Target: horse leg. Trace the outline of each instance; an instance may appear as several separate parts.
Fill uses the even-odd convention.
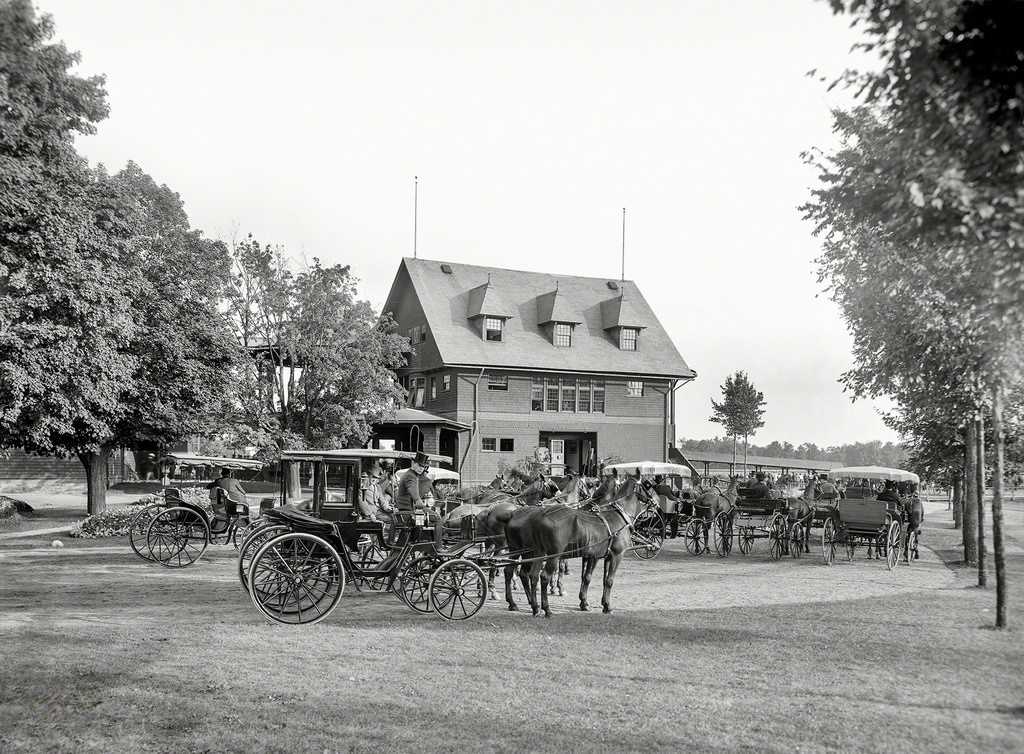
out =
[[[497,566],[491,566],[488,570],[488,591],[489,599],[496,601],[497,597],[495,592],[497,572],[498,570]]]
[[[535,616],[539,614],[542,600],[546,605],[547,599],[546,594],[542,591],[539,599],[537,592],[541,579],[540,573],[543,566],[542,561],[537,560],[530,564],[528,575],[523,577],[524,587],[528,589],[528,593],[533,615]]]
[[[505,567],[504,573],[505,579],[505,594],[509,612],[510,611],[518,611],[519,609],[512,596],[512,589],[511,587],[517,564],[510,564]]]
[[[596,563],[596,558],[588,556],[583,558],[581,569],[581,587],[579,595],[581,611],[588,611],[589,607],[587,599],[587,594],[595,563]]]
[[[602,598],[603,612],[607,614],[612,612],[611,601],[611,593],[617,568],[622,558],[622,552],[617,553],[610,550],[604,561],[604,570],[603,591]]]
[[[551,617],[551,611],[549,606],[548,589],[556,576],[558,565],[558,557],[553,557],[543,562],[541,573],[541,605],[546,617]]]
[[[564,596],[563,585],[563,576],[567,576],[569,573],[569,566],[568,561],[564,558],[560,558],[559,561],[557,585],[558,587],[558,596]]]

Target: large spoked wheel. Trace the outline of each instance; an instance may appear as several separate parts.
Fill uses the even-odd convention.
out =
[[[832,565],[834,561],[837,544],[838,532],[836,523],[834,518],[830,517],[825,519],[822,534],[822,545],[823,559],[826,565]]]
[[[749,555],[752,550],[754,539],[753,530],[749,527],[740,527],[738,534],[738,544],[741,554],[745,555]]]
[[[335,607],[343,594],[346,581],[344,566],[336,549],[325,540],[313,534],[289,532],[265,541],[254,554],[249,571],[249,594],[256,608],[270,620],[287,625],[314,624],[326,618]]]
[[[162,511],[167,509],[166,503],[160,502],[145,506],[135,513],[129,525],[129,542],[133,551],[142,558],[150,561],[154,560],[147,542],[147,536],[150,525],[155,517]]]
[[[652,559],[659,554],[664,544],[665,532],[664,522],[657,512],[649,510],[639,514],[633,524],[633,552],[637,557],[647,560]]]
[[[265,525],[251,532],[243,541],[239,548],[237,563],[237,573],[244,589],[248,592],[249,586],[248,577],[252,558],[262,545],[275,537],[290,531],[288,526],[278,524],[276,525]]]
[[[241,545],[244,541],[245,535],[251,525],[250,519],[246,516],[240,516],[237,520],[231,523],[226,534],[227,543],[230,542],[236,551],[239,550]]]
[[[434,557],[426,555],[418,555],[411,560],[402,571],[397,586],[397,592],[404,602],[415,611],[422,613],[427,613],[431,611],[430,598],[430,578],[438,564]]]
[[[706,551],[707,529],[705,522],[701,519],[694,518],[689,521],[684,531],[684,537],[687,551],[694,556],[699,555]]]
[[[905,561],[908,566],[913,564],[913,561],[918,558],[919,550],[919,532],[917,531],[908,533],[905,551]]]
[[[714,520],[714,544],[716,553],[721,557],[725,557],[731,552],[732,542],[732,519],[727,513],[719,513]]]
[[[778,561],[782,557],[784,548],[787,542],[787,533],[786,520],[781,514],[777,514],[773,518],[770,524],[769,534],[770,548],[770,554],[773,561]]]
[[[195,510],[185,507],[171,507],[157,513],[148,526],[146,539],[151,558],[165,567],[177,568],[190,566],[199,560],[205,551],[210,541],[210,533],[209,526],[205,518]]]
[[[789,527],[789,539],[790,555],[794,558],[802,558],[804,542],[804,530],[803,525],[798,520]]]
[[[442,618],[451,621],[467,620],[477,614],[487,601],[487,579],[482,569],[470,560],[457,559],[443,563],[435,569],[429,580],[429,603],[434,612]]]
[[[893,520],[889,525],[886,541],[886,564],[888,570],[892,570],[898,563],[901,550],[902,534],[902,524],[897,520]]]

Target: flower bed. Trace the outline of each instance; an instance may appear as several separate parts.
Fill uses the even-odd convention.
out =
[[[161,495],[148,495],[123,507],[108,509],[98,514],[90,516],[70,529],[69,536],[75,538],[96,538],[126,536],[133,518],[142,507],[163,500]],[[202,487],[178,488],[183,499],[204,509],[208,515],[212,515],[208,491]]]

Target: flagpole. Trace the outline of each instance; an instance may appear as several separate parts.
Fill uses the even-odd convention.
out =
[[[414,176],[415,185],[414,186],[414,259],[417,258],[418,213],[418,176]]]
[[[625,255],[625,227],[626,213],[626,209],[624,206],[623,210],[622,233],[622,264],[621,281],[625,282],[624,281]]]

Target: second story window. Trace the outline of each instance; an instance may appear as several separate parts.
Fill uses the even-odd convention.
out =
[[[415,408],[423,407],[425,398],[425,377],[413,377],[409,379],[409,406]]]
[[[619,344],[620,350],[627,351],[637,351],[637,337],[638,329],[624,327],[620,329],[620,340]]]
[[[451,375],[447,373],[442,376],[442,391],[449,391],[451,387]]]
[[[644,383],[641,381],[627,381],[626,386],[626,397],[643,397],[643,389]]]
[[[430,400],[436,400],[437,396],[437,388],[436,377],[430,377]]]
[[[484,317],[484,339],[488,341],[503,341],[503,320],[499,318]]]
[[[539,377],[534,377],[532,381],[531,390],[531,411],[544,411],[544,379]]]
[[[508,391],[508,376],[502,376],[492,375],[488,377],[488,384],[487,389],[493,391],[497,390],[504,391]]]
[[[555,323],[553,333],[553,341],[555,346],[562,347],[572,347],[572,331],[573,327],[571,324],[559,323]]]

